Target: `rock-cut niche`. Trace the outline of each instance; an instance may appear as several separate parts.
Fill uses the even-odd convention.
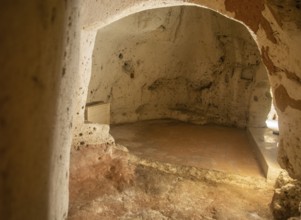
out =
[[[87,100],[87,106],[92,108],[86,112],[87,121],[113,124],[133,122],[143,120],[169,118],[201,124],[211,123],[221,125],[244,127],[248,126],[257,127],[265,126],[265,122],[271,107],[271,93],[266,70],[261,60],[258,48],[250,33],[244,25],[210,10],[197,7],[181,6],[155,9],[140,12],[121,19],[99,30],[97,34],[93,55],[92,73]]]

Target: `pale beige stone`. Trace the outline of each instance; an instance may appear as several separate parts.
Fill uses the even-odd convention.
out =
[[[11,1],[5,0],[1,3],[0,14],[0,27],[1,31],[0,50],[1,69],[0,80],[0,140],[0,172],[0,213],[1,219],[65,219],[68,208],[68,174],[72,134],[76,135],[84,126],[84,107],[87,101],[89,84],[92,72],[92,55],[98,30],[103,27],[132,14],[150,9],[181,5],[187,5],[201,7],[217,12],[246,26],[258,47],[269,73],[268,77],[274,96],[274,102],[279,118],[280,141],[279,161],[292,177],[301,179],[301,121],[300,112],[301,88],[300,84],[301,72],[300,50],[301,52],[300,10],[297,1],[261,1],[217,0],[173,0],[169,1],[153,0],[137,0],[57,1],[53,0],[37,1]],[[111,136],[105,131],[101,140],[105,140]],[[244,78],[250,78],[249,72],[243,72]],[[252,113],[257,107],[251,107]]]
[[[106,124],[110,124],[110,103],[94,103],[86,105],[85,114],[85,121],[87,121],[91,123]]]

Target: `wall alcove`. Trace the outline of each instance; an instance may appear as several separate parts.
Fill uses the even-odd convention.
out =
[[[149,10],[138,13],[117,21],[99,30],[97,34],[93,53],[92,74],[88,92],[87,103],[99,102],[104,103],[110,103],[111,110],[110,119],[111,124],[131,122],[140,120],[164,118],[173,118],[202,124],[211,123],[244,127],[250,124],[254,126],[263,126],[270,108],[271,102],[267,73],[261,61],[260,55],[256,44],[245,26],[210,10],[196,7],[183,6]]]
[[[145,154],[152,158],[166,160],[170,159],[185,165],[189,160],[192,165],[252,175],[260,170],[251,149],[245,130],[240,130],[248,127],[263,128],[270,112],[272,101],[269,82],[266,69],[262,62],[258,48],[248,29],[240,23],[207,9],[189,6],[172,7],[153,9],[136,13],[112,23],[98,30],[96,37],[92,58],[92,72],[88,90],[85,120],[94,123],[111,124],[111,132],[117,143],[124,145],[134,152],[140,155]],[[161,144],[164,139],[169,139],[170,143]],[[232,161],[230,166],[221,161]],[[233,128],[223,128],[217,126],[227,126]],[[188,122],[193,124],[187,125],[182,122]],[[241,172],[237,167],[244,167]],[[171,119],[179,121],[169,121],[164,119]],[[187,149],[188,145],[195,150]],[[162,120],[145,122],[147,120]],[[183,140],[177,140],[181,135]],[[202,127],[196,125],[210,125]],[[216,150],[223,149],[223,153]],[[169,136],[170,132],[175,135]],[[192,160],[192,155],[196,155]]]

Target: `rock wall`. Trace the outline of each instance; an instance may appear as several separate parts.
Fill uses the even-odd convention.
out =
[[[294,180],[289,177],[287,173],[283,171],[279,176],[276,181],[275,187],[275,191],[271,204],[271,209],[276,220],[289,219],[291,218],[289,217],[296,217],[291,219],[300,219],[301,209],[301,185],[300,181]]]
[[[206,7],[245,24],[258,44],[265,65],[269,72],[269,78],[275,99],[275,105],[278,112],[280,125],[280,146],[279,160],[292,177],[301,179],[301,145],[300,141],[301,127],[300,107],[301,93],[301,66],[300,55],[301,47],[300,26],[301,22],[300,3],[292,0],[284,1],[273,0],[265,2],[258,0],[251,1],[245,0],[190,0],[186,1],[172,0],[168,1],[154,0],[114,0],[81,1],[77,8],[77,1],[69,1],[47,0],[43,1],[31,0],[21,2],[3,0],[0,9],[0,25],[2,33],[0,37],[0,55],[1,65],[0,84],[1,88],[0,99],[1,103],[0,108],[0,162],[0,211],[1,219],[63,219],[67,210],[68,194],[68,170],[71,141],[71,127],[73,127],[75,135],[82,126],[84,109],[87,99],[92,65],[92,55],[97,31],[102,27],[134,13],[153,8],[183,5],[192,5]]]
[[[269,79],[273,92],[275,103],[274,102],[279,118],[280,134],[279,155],[279,161],[282,167],[288,170],[292,177],[301,179],[301,158],[297,156],[301,154],[300,140],[301,126],[300,107],[301,93],[300,74],[301,64],[300,60],[301,42],[300,20],[301,22],[300,4],[296,1],[291,0],[283,2],[273,0],[266,2],[259,0],[253,1],[229,0],[221,1],[199,0],[179,1],[173,0],[163,3],[159,0],[149,1],[137,1],[133,0],[125,1],[119,0],[114,2],[114,4],[107,0],[99,1],[83,1],[81,7],[81,25],[83,29],[81,32],[81,45],[80,70],[82,79],[77,91],[84,98],[79,98],[77,102],[77,114],[74,119],[76,124],[80,126],[83,122],[84,105],[88,96],[88,87],[92,69],[92,54],[97,33],[99,29],[113,22],[132,14],[150,9],[181,5],[196,6],[208,8],[228,17],[236,20],[245,24],[260,49],[262,59],[269,73]]]
[[[77,1],[68,1],[51,0],[39,1],[35,0],[21,1],[3,0],[0,6],[0,26],[1,30],[0,43],[0,61],[1,65],[0,84],[1,89],[0,98],[0,219],[12,220],[29,219],[66,219],[68,208],[68,192],[69,158],[72,135],[72,110],[73,86],[77,77],[78,54],[75,49],[79,43],[75,43],[78,38],[74,33],[78,29],[77,24],[78,14]]]
[[[255,42],[246,27],[215,12],[197,7],[184,6],[148,10],[127,17],[117,21],[101,29],[97,33],[93,54],[92,73],[88,94],[87,102],[98,102],[111,103],[111,123],[122,123],[148,119],[167,118],[173,118],[201,124],[212,123],[244,127],[249,123],[253,126],[264,126],[271,103],[267,73],[261,61],[259,50]]]

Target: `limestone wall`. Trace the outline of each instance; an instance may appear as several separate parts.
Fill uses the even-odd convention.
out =
[[[300,6],[294,0],[284,1],[270,0],[267,4],[259,0],[250,1],[246,0],[192,0],[186,1],[172,0],[168,1],[154,0],[150,1],[144,0],[92,0],[81,1],[77,8],[77,1],[68,0],[64,1],[52,0],[39,1],[35,0],[21,1],[3,0],[1,4],[0,13],[0,49],[1,72],[0,77],[0,137],[1,141],[0,150],[0,213],[1,219],[62,219],[66,216],[68,199],[68,172],[72,126],[76,135],[82,126],[84,108],[88,95],[88,88],[92,71],[92,54],[97,32],[100,28],[128,15],[147,9],[179,5],[195,5],[209,8],[222,14],[238,20],[247,25],[259,47],[266,67],[269,71],[269,79],[272,86],[280,123],[280,147],[279,160],[282,166],[288,170],[291,176],[301,179],[301,143],[300,139],[301,129],[301,70],[301,33],[300,29],[301,19]]]
[[[270,109],[271,99],[269,92],[269,84],[266,71],[262,64],[258,47],[245,26],[208,9],[188,6],[178,6],[144,11],[130,16],[115,22],[101,29],[97,33],[92,60],[92,74],[88,94],[87,102],[93,102],[100,101],[106,103],[111,103],[111,123],[121,123],[147,119],[166,118],[172,118],[191,121],[195,123],[213,123],[243,127],[249,122],[253,126],[264,126],[267,115]],[[251,115],[249,112],[252,106]]]
[[[52,0],[38,1],[34,0],[22,1],[3,0],[1,4],[0,11],[0,61],[1,65],[0,82],[0,181],[0,219],[6,220],[35,219],[66,219],[68,208],[68,176],[70,148],[71,143],[72,113],[73,86],[77,77],[78,62],[75,42],[77,38],[75,32],[78,22],[77,1],[64,1]]]
[[[175,1],[167,1],[163,2],[158,0],[150,1],[139,1],[131,0],[127,1],[119,0],[113,2],[106,0],[99,1],[83,1],[81,7],[81,25],[83,28],[81,32],[80,69],[82,77],[81,83],[78,88],[77,92],[82,94],[83,99],[78,99],[77,108],[77,114],[75,117],[75,123],[80,125],[83,121],[84,106],[88,95],[88,87],[92,70],[92,54],[97,33],[99,29],[115,21],[137,12],[155,8],[182,5],[193,5],[211,9],[245,24],[252,36],[256,41],[261,53],[263,61],[269,73],[269,79],[275,98],[275,104],[279,117],[280,128],[279,161],[283,167],[289,171],[290,175],[296,178],[301,178],[301,158],[295,155],[301,155],[300,139],[301,129],[300,105],[301,95],[301,75],[300,71],[301,67],[300,56],[301,47],[300,38],[300,30],[301,18],[300,7],[297,2],[292,0],[283,2],[269,0],[267,4],[260,0],[252,1],[231,0],[219,1],[203,0]],[[251,106],[251,109],[256,109]]]

